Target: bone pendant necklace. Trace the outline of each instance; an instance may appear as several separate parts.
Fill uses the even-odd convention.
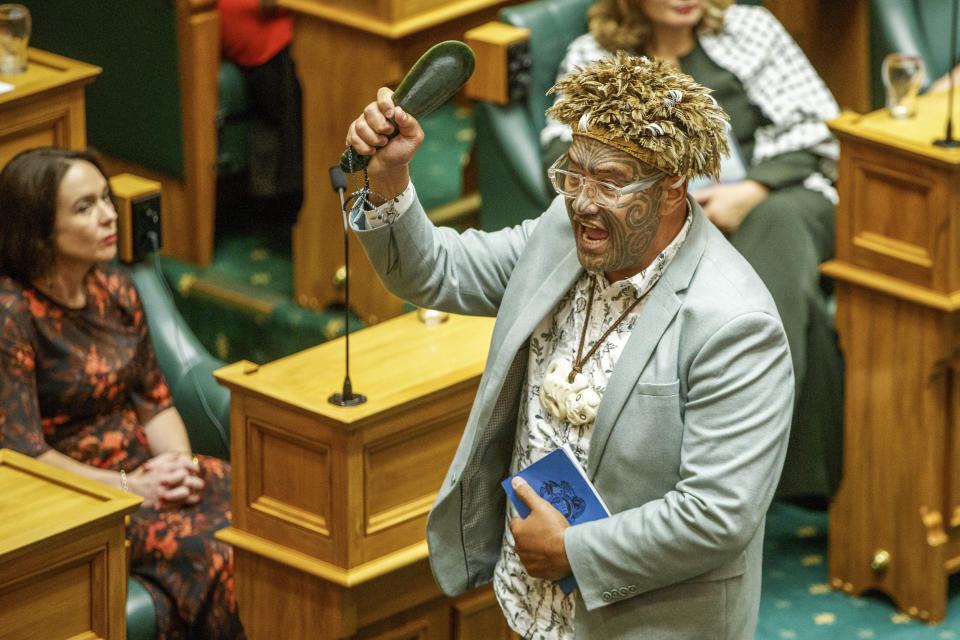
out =
[[[595,285],[595,280],[591,279],[585,318],[577,351],[576,362],[572,363],[566,358],[554,358],[549,364],[541,382],[539,394],[541,405],[549,414],[560,420],[566,419],[573,425],[578,426],[590,423],[595,419],[601,398],[598,392],[592,388],[586,375],[582,373],[583,366],[606,340],[616,327],[620,325],[631,311],[637,306],[644,296],[637,298],[603,334],[594,344],[587,354],[581,357],[584,345],[592,307]]]

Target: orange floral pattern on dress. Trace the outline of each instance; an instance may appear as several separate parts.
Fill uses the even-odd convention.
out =
[[[115,268],[99,267],[91,271],[86,280],[87,304],[83,309],[64,308],[34,288],[22,286],[8,278],[0,277],[0,445],[35,457],[52,448],[83,463],[101,468],[131,472],[153,456],[144,426],[153,416],[173,405],[170,391],[159,368],[139,297],[129,277]],[[158,640],[176,640],[190,638],[244,638],[233,593],[233,549],[214,538],[214,532],[230,525],[230,466],[223,460],[199,456],[206,484],[201,502],[195,506],[143,508],[132,514],[127,534],[131,542],[131,574],[146,587],[155,602]]]

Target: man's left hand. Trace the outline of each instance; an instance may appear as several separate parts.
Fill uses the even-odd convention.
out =
[[[515,543],[515,549],[528,574],[534,577],[550,580],[558,580],[571,572],[564,545],[564,531],[570,526],[565,517],[547,501],[542,498],[521,478],[514,478],[512,485],[515,492],[526,504],[530,509],[530,514],[525,518],[513,517],[509,524]]]

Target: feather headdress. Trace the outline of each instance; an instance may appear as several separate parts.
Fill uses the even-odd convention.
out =
[[[620,52],[575,70],[558,81],[548,93],[558,92],[561,98],[545,113],[572,128],[574,134],[592,138],[621,150],[669,174],[691,178],[703,175],[718,178],[722,156],[730,154],[726,134],[730,119],[710,94],[710,90],[698,84],[689,76],[664,63]]]

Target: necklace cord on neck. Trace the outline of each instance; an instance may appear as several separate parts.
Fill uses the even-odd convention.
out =
[[[577,358],[568,377],[568,383],[572,384],[576,375],[582,372],[582,367],[593,355],[602,343],[603,344],[610,335],[626,318],[631,311],[642,301],[646,294],[640,296],[624,310],[624,312],[620,315],[594,344],[587,354],[581,358],[582,349],[584,345],[592,307],[595,284],[595,276],[592,276],[587,305],[585,321],[581,335],[577,352]]]

